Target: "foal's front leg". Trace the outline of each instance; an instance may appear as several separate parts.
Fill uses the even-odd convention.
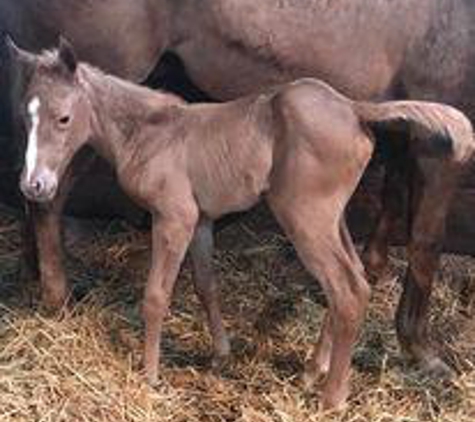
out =
[[[143,315],[145,322],[145,335],[144,368],[147,379],[152,385],[157,381],[160,353],[160,345],[163,321],[168,311],[171,293],[187,248],[192,238],[194,229],[198,219],[198,213],[194,204],[185,210],[159,215],[153,214],[152,239],[152,261],[148,281],[146,286],[143,307]]]

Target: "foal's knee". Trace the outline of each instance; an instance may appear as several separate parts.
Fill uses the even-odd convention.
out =
[[[188,206],[183,206],[182,208],[174,210],[173,215],[165,217],[162,223],[160,231],[166,248],[171,252],[181,252],[183,245],[188,245],[192,238],[198,219],[199,214],[196,205],[191,204]]]
[[[166,312],[168,301],[167,293],[161,288],[154,288],[156,289],[151,289],[145,292],[142,311],[143,317],[146,321],[153,321],[158,320],[164,317]]]
[[[358,301],[362,307],[366,308],[367,305],[369,301],[371,294],[371,288],[370,286],[364,277],[358,275],[357,280],[358,278],[358,284],[357,282],[356,288],[354,292],[356,297]]]
[[[355,335],[364,317],[370,297],[370,287],[364,278],[358,276],[358,282],[345,292],[341,296],[335,306],[336,317],[339,322],[340,328],[342,330],[349,335]]]

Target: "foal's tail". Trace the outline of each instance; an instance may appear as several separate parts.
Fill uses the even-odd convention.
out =
[[[409,141],[415,143],[410,145],[418,155],[446,158],[458,163],[464,163],[474,156],[475,148],[475,140],[471,123],[463,113],[450,106],[434,103],[415,101],[393,101],[378,104],[362,102],[354,103],[356,112],[360,119],[374,131],[387,130],[401,132],[404,138],[409,137]]]

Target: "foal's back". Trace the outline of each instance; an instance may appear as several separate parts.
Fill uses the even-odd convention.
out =
[[[182,124],[190,128],[187,135],[193,146],[189,148],[188,164],[195,193],[201,208],[210,215],[214,217],[233,211],[249,208],[264,193],[269,189],[273,175],[285,168],[285,161],[292,160],[296,152],[306,151],[322,170],[322,179],[328,179],[325,175],[329,168],[339,172],[336,178],[354,185],[354,171],[365,163],[372,147],[371,143],[363,131],[350,101],[323,82],[311,79],[304,79],[271,89],[262,94],[223,104],[188,106]],[[347,168],[344,172],[337,170]]]

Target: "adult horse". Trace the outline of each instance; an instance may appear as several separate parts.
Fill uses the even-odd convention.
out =
[[[124,0],[86,1],[26,0],[22,2],[3,1],[0,6],[1,25],[13,33],[22,45],[32,48],[51,43],[60,31],[72,40],[81,57],[121,76],[136,79],[144,77],[162,52],[171,51],[180,58],[192,80],[208,94],[217,99],[230,99],[270,85],[305,76],[319,77],[353,98],[412,98],[442,101],[457,106],[475,118],[475,84],[471,81],[475,70],[475,4],[469,0],[401,0],[397,1],[343,0],[339,1],[319,0],[263,0],[257,3],[253,0],[146,0],[135,2]],[[427,309],[432,280],[438,258],[442,219],[438,227],[431,227],[432,232],[422,238],[412,237],[409,241],[411,255],[397,320],[399,337],[406,350],[419,361],[433,367],[441,368],[427,340]],[[379,222],[379,229],[367,256],[369,263],[376,267],[384,265],[384,254],[376,253],[387,241],[394,211],[398,196],[391,193],[386,204],[390,212]],[[403,178],[403,160],[398,160],[389,174],[389,186],[397,185]],[[416,209],[424,209],[425,204],[416,204]]]

